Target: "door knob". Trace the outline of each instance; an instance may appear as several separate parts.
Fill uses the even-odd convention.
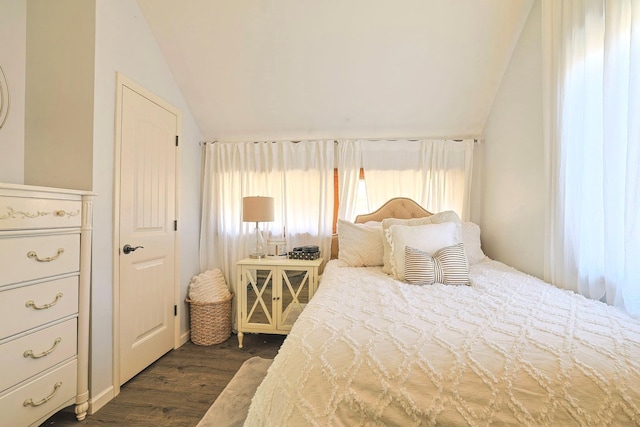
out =
[[[127,244],[126,243],[123,247],[123,253],[126,254],[130,254],[128,253],[133,252],[136,250],[140,248],[145,248],[142,246],[138,246],[132,247],[131,245]]]

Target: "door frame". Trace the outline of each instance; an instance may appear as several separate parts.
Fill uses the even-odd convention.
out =
[[[181,140],[182,126],[182,114],[180,110],[145,88],[125,76],[121,72],[116,72],[116,95],[114,159],[113,230],[112,257],[113,261],[113,355],[112,375],[113,383],[114,397],[118,395],[120,391],[120,276],[120,187],[122,136],[122,113],[123,91],[125,86],[175,115],[177,119],[176,130],[177,138]],[[180,346],[180,320],[182,316],[182,304],[179,303],[180,295],[180,227],[175,231],[174,250],[174,306],[177,306],[177,313],[174,317],[174,350]],[[179,144],[176,148],[175,163],[175,220],[180,222],[180,178],[181,174],[180,165],[180,147]]]

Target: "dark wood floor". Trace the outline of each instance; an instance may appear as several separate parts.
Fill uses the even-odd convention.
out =
[[[176,350],[171,351],[121,387],[120,394],[95,413],[81,422],[76,421],[71,407],[58,413],[46,421],[42,426],[73,427],[116,426],[138,427],[155,426],[165,426],[188,427],[196,425],[245,360],[255,356],[266,358],[274,358],[286,336],[258,334],[244,334],[244,349],[239,349],[236,335],[232,335],[228,340],[218,345],[206,346],[199,346],[189,342]]]

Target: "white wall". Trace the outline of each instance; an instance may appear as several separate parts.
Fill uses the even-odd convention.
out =
[[[0,50],[0,64],[8,82],[11,100],[9,113],[5,124],[0,131],[0,182],[22,184],[24,179],[24,133],[25,111],[25,80],[26,58],[26,1],[6,0],[0,0],[0,39],[2,43]]]
[[[181,155],[182,171],[179,227],[181,252],[181,302],[186,298],[187,285],[191,276],[199,272],[198,257],[200,212],[200,132],[139,10],[135,0],[96,0],[95,72],[94,90],[85,94],[87,99],[93,98],[93,130],[86,143],[93,151],[92,189],[97,193],[94,212],[94,246],[92,288],[91,399],[109,398],[112,391],[112,247],[115,86],[116,70],[121,72],[183,111]],[[0,62],[10,84],[11,96],[11,110],[6,124],[0,131],[0,182],[24,184],[25,142],[25,121],[27,34],[27,1],[0,0],[0,40],[4,40],[0,55]],[[188,307],[183,302],[180,331],[184,335],[187,331]],[[74,9],[64,9],[70,15],[74,15]],[[41,185],[53,185],[42,181]]]
[[[484,131],[485,142],[479,147],[482,164],[480,173],[482,202],[480,216],[475,218],[481,225],[483,248],[487,255],[535,276],[542,277],[544,272],[543,258],[545,225],[544,218],[545,194],[542,113],[542,64],[541,1],[535,1],[496,97]]]
[[[83,0],[27,0],[27,36],[24,165],[24,180],[25,184],[85,190],[92,190],[93,113],[95,2]]]
[[[114,125],[116,82],[116,70],[120,72],[183,111],[181,155],[182,163],[180,212],[181,278],[181,302],[186,298],[186,290],[190,277],[199,272],[198,257],[200,213],[200,132],[146,23],[135,0],[97,0],[96,5],[96,43],[94,127],[94,191],[99,194],[95,201],[94,216],[94,252],[93,261],[91,393],[94,399],[109,393],[112,382],[112,312],[112,243],[114,148]],[[181,334],[187,331],[187,305],[182,303]]]

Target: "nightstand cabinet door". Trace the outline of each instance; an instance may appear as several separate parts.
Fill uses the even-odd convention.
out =
[[[318,271],[323,259],[311,260],[265,259],[248,259],[238,260],[237,267],[238,271],[237,292],[237,324],[239,347],[243,347],[243,337],[245,332],[262,333],[288,334],[293,325],[316,291],[318,284]]]
[[[275,288],[274,283],[277,277],[275,267],[263,267],[247,266],[242,268],[241,279],[239,293],[239,309],[241,313],[240,319],[243,327],[248,327],[259,330],[264,329],[265,331],[272,330],[276,324],[274,313],[275,299]]]
[[[296,320],[315,292],[314,283],[313,270],[306,267],[298,268],[284,268],[279,270],[280,276],[280,294],[276,298],[276,312],[279,314],[277,328],[283,330],[290,330]]]

